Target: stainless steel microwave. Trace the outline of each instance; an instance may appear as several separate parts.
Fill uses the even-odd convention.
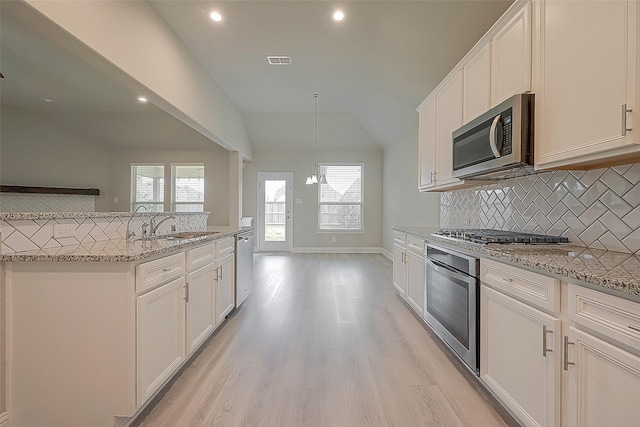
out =
[[[519,94],[512,97],[500,104],[453,132],[453,176],[458,178],[471,179],[485,179],[489,180],[502,179],[533,173],[534,107],[534,94]]]

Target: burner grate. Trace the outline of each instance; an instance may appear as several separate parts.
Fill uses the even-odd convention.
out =
[[[455,230],[441,230],[433,234],[437,236],[446,237],[454,239],[486,244],[490,243],[509,244],[546,244],[569,243],[569,238],[562,236],[545,235],[510,231],[487,229],[457,229]]]

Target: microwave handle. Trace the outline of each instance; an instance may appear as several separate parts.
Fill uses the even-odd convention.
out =
[[[497,158],[501,157],[501,155],[500,151],[497,146],[496,139],[496,131],[502,115],[498,114],[494,119],[491,126],[489,136],[490,147],[495,157]]]

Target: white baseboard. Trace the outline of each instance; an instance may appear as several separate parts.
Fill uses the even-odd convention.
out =
[[[336,253],[347,253],[360,254],[379,253],[383,254],[385,250],[381,247],[295,247],[292,249],[292,253],[329,253],[327,254]]]
[[[8,414],[9,413],[5,412],[1,414],[0,415],[0,427],[7,427],[8,425],[9,419]]]
[[[382,254],[390,260],[393,261],[393,255],[392,253],[388,251],[383,248],[382,250]]]

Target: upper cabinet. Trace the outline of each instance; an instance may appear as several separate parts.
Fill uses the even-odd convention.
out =
[[[487,111],[491,106],[491,64],[490,49],[491,45],[488,42],[483,48],[470,58],[463,67],[463,121],[466,123]]]
[[[495,106],[515,94],[526,93],[531,90],[531,41],[530,4],[526,3],[507,23],[501,26],[491,40],[491,105]]]
[[[640,158],[636,105],[638,72],[637,65],[637,48],[638,6],[635,0],[622,1],[576,2],[549,0],[535,2],[534,75],[534,87],[536,95],[536,144],[535,148],[536,168],[585,168],[630,163]]]
[[[465,181],[453,177],[452,160],[453,155],[452,132],[512,95],[530,91],[531,85],[531,7],[529,1],[519,0],[513,5],[436,88],[419,108],[419,191],[446,191],[459,188],[486,184],[486,181]]]

